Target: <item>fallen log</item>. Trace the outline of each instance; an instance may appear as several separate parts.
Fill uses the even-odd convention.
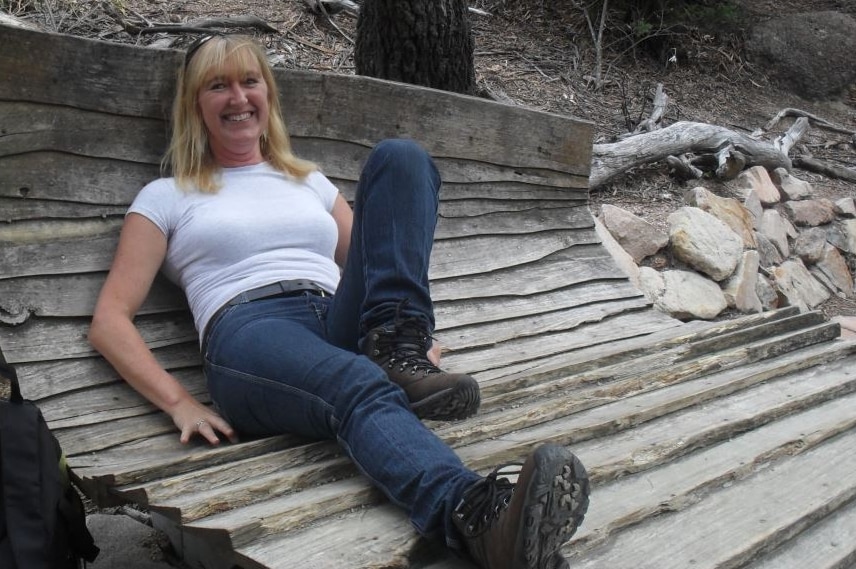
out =
[[[682,121],[661,129],[637,135],[614,143],[595,144],[593,148],[590,190],[602,186],[615,177],[635,167],[664,160],[668,157],[692,152],[720,154],[721,161],[727,153],[739,152],[746,166],[762,165],[771,170],[781,167],[792,169],[791,160],[773,145],[720,126]]]

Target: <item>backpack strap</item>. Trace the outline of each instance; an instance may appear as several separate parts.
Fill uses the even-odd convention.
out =
[[[40,451],[41,439],[39,432],[40,411],[33,405],[23,401],[15,370],[4,361],[0,353],[0,372],[12,382],[12,396],[9,403],[0,401],[0,466],[2,470],[3,488],[2,487],[7,530],[17,567],[29,569],[48,569],[48,555],[50,549],[45,529],[53,526],[51,519],[46,521],[42,500],[44,491],[59,487],[59,469],[40,469]],[[56,470],[55,474],[45,471]],[[42,487],[47,481],[48,487]]]

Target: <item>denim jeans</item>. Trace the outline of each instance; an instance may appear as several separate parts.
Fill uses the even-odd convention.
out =
[[[313,438],[336,440],[356,465],[390,500],[406,510],[415,528],[423,535],[443,535],[452,547],[460,546],[450,517],[464,491],[480,477],[464,467],[455,453],[412,414],[405,392],[389,380],[383,370],[358,352],[359,340],[367,330],[393,319],[400,308],[402,315],[419,317],[431,331],[434,324],[427,272],[438,208],[439,176],[429,156],[414,142],[390,139],[379,144],[371,153],[361,175],[354,207],[355,218],[347,262],[337,292],[332,298],[308,294],[267,299],[231,306],[209,328],[204,367],[211,396],[223,415],[241,435],[262,436],[289,432]]]

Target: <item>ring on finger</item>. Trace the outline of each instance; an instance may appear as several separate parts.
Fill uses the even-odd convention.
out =
[[[206,421],[205,419],[201,419],[197,421],[196,424],[197,429],[201,428],[201,427]]]

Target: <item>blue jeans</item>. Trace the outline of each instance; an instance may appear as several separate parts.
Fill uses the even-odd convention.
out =
[[[390,139],[379,144],[371,153],[361,175],[354,207],[355,219],[348,258],[338,289],[333,298],[310,295],[267,299],[231,306],[209,328],[204,366],[211,396],[223,415],[242,435],[257,436],[293,433],[317,439],[335,439],[358,467],[390,500],[406,510],[415,528],[423,535],[444,535],[449,546],[458,547],[458,538],[450,517],[464,491],[481,477],[465,468],[455,453],[411,413],[405,392],[389,380],[383,370],[357,351],[360,338],[370,329],[393,319],[403,298],[402,315],[419,317],[431,331],[434,324],[427,272],[438,208],[439,176],[430,157],[414,142]]]

